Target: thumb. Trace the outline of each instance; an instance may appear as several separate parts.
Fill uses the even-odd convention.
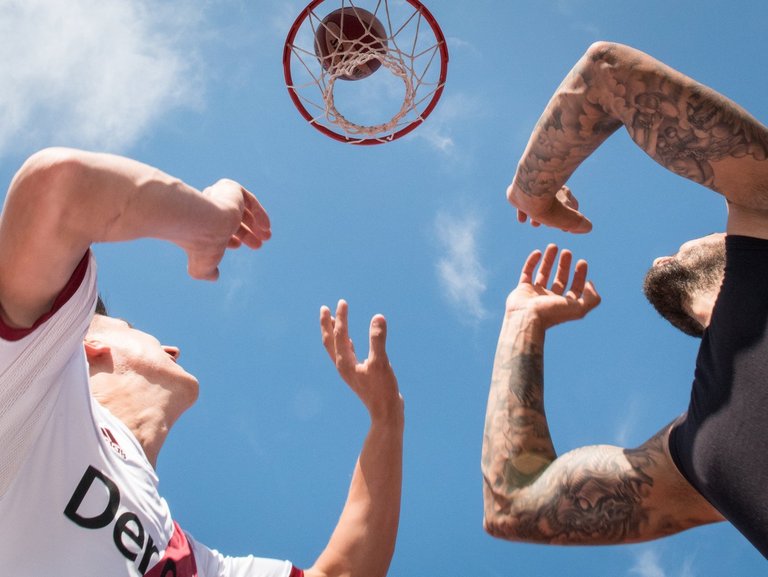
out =
[[[369,331],[369,360],[373,361],[387,358],[386,347],[387,325],[384,315],[377,314],[372,318]]]
[[[223,255],[213,254],[207,255],[193,254],[189,253],[188,257],[187,272],[193,278],[199,280],[205,280],[216,281],[219,277],[219,271],[218,266]]]
[[[577,210],[558,202],[554,202],[547,213],[536,218],[541,222],[549,226],[559,228],[564,231],[576,234],[583,234],[592,231],[592,222]]]
[[[588,311],[590,311],[597,307],[601,302],[602,298],[597,291],[592,281],[587,281],[586,285],[581,298]]]

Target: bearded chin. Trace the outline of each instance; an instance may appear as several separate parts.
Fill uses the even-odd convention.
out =
[[[686,304],[690,302],[691,292],[696,283],[695,275],[691,271],[676,261],[671,261],[661,265],[651,268],[646,275],[643,286],[643,290],[646,297],[659,314],[674,326],[690,336],[700,336],[701,328],[698,322],[689,315]]]
[[[643,285],[644,294],[660,315],[666,319],[676,327],[691,336],[700,337],[704,331],[700,321],[691,316],[689,306],[698,291],[714,289],[716,283],[721,282],[725,262],[723,245],[716,245],[693,253],[682,264],[679,259],[670,260],[650,269],[646,275]]]
[[[688,269],[676,261],[671,261],[649,269],[645,277],[643,287],[644,292],[649,301],[658,309],[657,303],[667,303],[667,307],[675,302],[679,307],[686,301],[689,292],[695,283],[695,275]]]

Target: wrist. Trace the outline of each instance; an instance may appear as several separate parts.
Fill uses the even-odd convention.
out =
[[[507,198],[509,202],[517,208],[525,212],[528,216],[533,218],[546,212],[552,204],[556,191],[551,191],[540,186],[533,191],[534,183],[530,182],[529,171],[521,166],[507,190]]]
[[[541,313],[536,308],[528,306],[516,307],[514,308],[506,307],[505,311],[504,320],[514,321],[519,323],[532,324],[543,324],[543,318]]]
[[[375,408],[371,408],[369,412],[372,427],[379,427],[394,430],[402,431],[404,427],[404,400],[399,394],[397,398],[390,402],[385,406],[379,406]]]
[[[502,332],[512,331],[517,334],[524,333],[539,340],[543,340],[548,324],[538,310],[528,307],[520,309],[507,309],[504,316]]]

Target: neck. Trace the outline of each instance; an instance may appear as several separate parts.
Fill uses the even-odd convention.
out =
[[[138,383],[126,375],[103,374],[91,376],[91,389],[93,397],[126,425],[140,443],[149,462],[155,469],[160,451],[171,428],[183,411],[173,400],[173,396],[167,389],[148,383]]]
[[[139,408],[135,407],[127,407],[123,405],[106,404],[106,406],[114,416],[121,420],[132,432],[142,447],[149,463],[156,469],[158,456],[172,425],[164,412],[150,407]]]
[[[719,293],[719,283],[717,289],[718,290],[706,291],[697,294],[693,299],[690,305],[690,311],[693,317],[699,321],[704,328],[708,327],[710,323],[713,309]]]

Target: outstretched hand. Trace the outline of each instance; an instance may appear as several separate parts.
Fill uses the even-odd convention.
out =
[[[529,218],[532,226],[537,227],[542,224],[568,232],[579,234],[589,232],[593,229],[591,221],[578,211],[579,202],[567,186],[562,186],[554,196],[544,194],[538,195],[527,194],[514,182],[507,188],[507,197],[510,203],[517,208],[517,221],[524,224]]]
[[[545,329],[564,322],[580,319],[601,303],[601,299],[592,282],[586,280],[589,264],[584,260],[580,260],[575,264],[572,280],[570,273],[572,254],[569,250],[563,249],[560,254],[554,279],[548,289],[558,250],[557,245],[549,244],[543,253],[539,250],[532,251],[522,268],[519,284],[509,295],[506,302],[506,312],[526,311],[535,313],[543,323]],[[534,275],[537,265],[539,265],[538,272]],[[570,278],[570,288],[566,290]]]
[[[205,280],[216,280],[219,275],[218,266],[227,249],[234,249],[244,245],[252,249],[258,249],[271,235],[271,227],[269,218],[265,210],[253,194],[236,182],[228,179],[222,179],[203,191],[203,195],[217,205],[222,218],[210,221],[207,230],[200,231],[193,241],[182,245],[188,256],[188,272],[193,278]]]
[[[320,322],[322,342],[342,378],[361,400],[369,411],[372,419],[398,417],[402,414],[402,398],[399,392],[397,380],[388,358],[386,348],[387,323],[383,315],[375,315],[371,320],[369,332],[370,347],[368,357],[361,362],[357,359],[352,341],[349,336],[348,327],[348,305],[343,299],[337,304],[336,317],[332,316],[329,307],[323,306],[320,311]]]

